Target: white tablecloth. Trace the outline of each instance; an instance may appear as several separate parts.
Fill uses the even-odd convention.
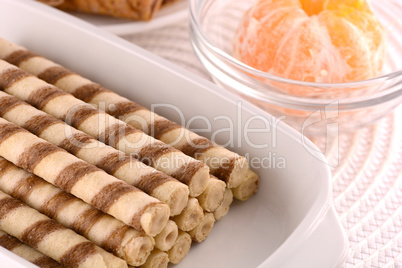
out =
[[[350,242],[350,249],[342,267],[393,267],[402,268],[402,107],[401,107],[375,124],[358,130],[353,133],[342,133],[330,142],[323,137],[310,137],[326,156],[333,172],[333,202]],[[198,60],[192,49],[189,38],[187,20],[183,19],[165,27],[122,37],[206,79],[210,79],[209,75]]]

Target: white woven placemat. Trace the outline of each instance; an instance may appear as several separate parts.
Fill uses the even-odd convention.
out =
[[[347,257],[342,267],[389,267],[402,268],[402,105],[395,112],[385,117],[375,124],[358,130],[353,133],[341,134],[330,141],[322,137],[310,137],[326,156],[329,163],[334,163],[332,168],[333,176],[333,201],[342,224],[348,235],[350,247]],[[187,19],[177,23],[148,32],[125,36],[124,38],[206,79],[211,79],[192,50],[189,38]]]

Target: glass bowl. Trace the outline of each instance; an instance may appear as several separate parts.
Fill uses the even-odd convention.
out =
[[[386,61],[381,76],[367,80],[345,83],[318,83],[298,81],[284,78],[263,72],[246,65],[232,57],[232,48],[234,36],[244,12],[252,6],[254,0],[189,0],[190,39],[195,52],[202,63],[208,71],[214,82],[226,88],[239,94],[253,103],[305,134],[327,134],[329,130],[341,132],[353,131],[360,127],[370,124],[387,114],[402,102],[402,24],[399,17],[402,12],[402,3],[398,0],[375,1],[370,2],[374,12],[380,20],[386,32],[387,44],[387,50]]]

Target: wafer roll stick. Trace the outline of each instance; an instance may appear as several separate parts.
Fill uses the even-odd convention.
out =
[[[167,251],[172,247],[176,240],[178,235],[178,229],[177,225],[174,221],[170,220],[169,220],[165,227],[159,234],[154,237],[155,241],[155,247],[161,250],[162,251]]]
[[[158,249],[154,249],[148,258],[145,264],[142,265],[141,268],[167,268],[169,263],[168,254],[165,252]]]
[[[69,11],[75,11],[87,13],[92,14],[96,14],[128,19],[135,20],[150,20],[154,15],[160,8],[162,0],[93,0],[64,0],[62,4],[57,5],[58,8]]]
[[[64,68],[57,64],[35,54],[22,47],[4,40],[0,40],[0,58],[4,59],[9,62],[72,94],[78,98],[90,103],[95,104],[108,113],[124,121],[138,129],[141,129],[160,140],[209,165],[211,173],[220,179],[224,180],[229,188],[236,187],[245,180],[245,177],[248,166],[246,158],[228,150],[163,117],[156,114],[138,104],[123,97],[87,79]]]
[[[63,266],[51,258],[47,256],[27,245],[23,243],[16,238],[0,230],[0,246],[5,248],[10,251],[26,260],[40,267],[45,268],[62,268]]]
[[[72,194],[104,212],[109,214],[140,231],[142,231],[151,236],[153,236],[160,232],[164,227],[169,218],[169,207],[165,204],[139,190],[135,187],[113,177],[102,170],[79,159],[60,148],[41,139],[29,132],[9,122],[0,117],[0,155],[9,161],[22,168],[44,179],[67,192]]]
[[[207,212],[206,212],[200,223],[193,229],[189,231],[188,232],[192,239],[194,241],[199,243],[203,241],[208,237],[212,230],[214,226],[215,220],[213,213]]]
[[[257,193],[258,189],[259,181],[259,176],[255,172],[250,169],[247,172],[246,177],[246,181],[241,184],[235,188],[232,189],[233,195],[236,199],[243,201],[245,201]]]
[[[182,213],[176,216],[171,218],[171,219],[175,221],[179,229],[183,230],[184,231],[188,231],[196,227],[202,219],[204,215],[202,207],[199,204],[198,200],[195,198],[190,198],[187,205],[182,212]]]
[[[25,203],[35,209],[85,237],[99,246],[125,260],[128,264],[135,265],[142,265],[154,247],[154,242],[152,238],[131,228],[115,218],[105,214],[79,199],[65,192],[42,179],[18,167],[0,156],[0,190]]]
[[[77,130],[61,121],[35,108],[13,96],[0,91],[0,116],[13,123],[28,130],[39,137],[49,142],[66,150],[89,163],[94,165],[106,171],[110,174],[136,187],[150,195],[169,205],[172,216],[177,215],[183,210],[187,203],[188,199],[189,191],[187,186],[162,172],[156,170],[135,159],[131,158],[122,152],[98,141],[89,135]]]
[[[17,238],[22,242],[27,244],[37,250],[57,261],[64,266],[73,267],[127,267],[126,262],[103,250],[76,233],[21,202],[0,191],[0,229]]]
[[[224,198],[221,204],[213,213],[214,216],[216,221],[220,220],[228,213],[231,203],[232,205],[233,199],[233,194],[231,189],[226,188],[224,195]]]
[[[226,188],[226,184],[222,181],[211,175],[211,177],[204,192],[199,196],[197,198],[201,207],[206,211],[208,212],[212,212],[218,208],[218,207],[222,202],[224,197],[224,193]]]
[[[168,254],[169,260],[171,263],[176,264],[180,263],[188,253],[191,247],[192,241],[192,239],[190,235],[186,232],[179,230],[179,233],[177,238],[174,244],[170,250],[168,250]]]
[[[105,143],[122,151],[175,178],[188,185],[191,196],[198,196],[204,190],[209,179],[209,168],[201,162],[184,154],[180,151],[166,144],[151,137],[129,125],[105,113],[61,90],[51,85],[4,61],[0,60],[0,89],[23,100],[57,118],[65,121],[74,127],[92,136]]]

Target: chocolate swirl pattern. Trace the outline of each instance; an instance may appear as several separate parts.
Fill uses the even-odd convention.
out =
[[[10,251],[32,263],[39,267],[44,268],[62,268],[63,266],[51,258],[47,256],[27,245],[23,243],[16,238],[0,230],[0,246],[5,248]]]
[[[79,159],[60,148],[41,139],[29,132],[9,122],[0,117],[0,155],[9,161],[22,168],[44,179],[50,183],[72,194],[97,208],[102,211],[111,215],[140,231],[142,231],[151,236],[155,235],[163,229],[169,217],[169,207],[165,204],[130,185],[108,174],[102,170]]]
[[[76,233],[26,205],[20,201],[11,197],[0,190],[0,229],[17,238],[24,243],[57,261],[64,266],[71,267],[127,267],[127,264],[122,260],[103,250]]]
[[[184,154],[180,151],[166,144],[151,137],[129,125],[107,114],[61,90],[49,84],[6,62],[1,60],[0,63],[0,89],[25,101],[51,115],[68,123],[74,127],[119,150],[171,176],[188,185],[191,196],[198,196],[205,188],[209,178],[209,168],[201,162]]]
[[[106,145],[98,141],[91,136],[75,129],[62,121],[55,118],[4,92],[0,92],[0,116],[13,123],[28,130],[39,137],[53,144],[66,150],[79,158],[104,170],[110,174],[136,187],[150,195],[169,205],[172,216],[179,214],[187,204],[189,191],[187,186],[162,172],[156,170],[112,147]]]
[[[78,233],[97,245],[119,257],[125,260],[128,264],[137,266],[143,264],[154,247],[154,242],[152,238],[137,231],[118,220],[98,210],[72,195],[65,192],[42,179],[16,166],[10,162],[0,157],[0,190],[25,203],[42,213]]]
[[[167,119],[152,112],[144,107],[121,96],[91,81],[76,74],[57,64],[35,54],[20,46],[11,43],[4,40],[0,40],[0,48],[4,49],[0,57],[1,58],[33,74],[84,101],[97,105],[108,113],[149,134],[167,144],[169,144],[188,155],[203,162],[209,166],[211,173],[226,182],[229,188],[234,188],[244,182],[248,165],[245,158],[220,146],[213,142]]]

